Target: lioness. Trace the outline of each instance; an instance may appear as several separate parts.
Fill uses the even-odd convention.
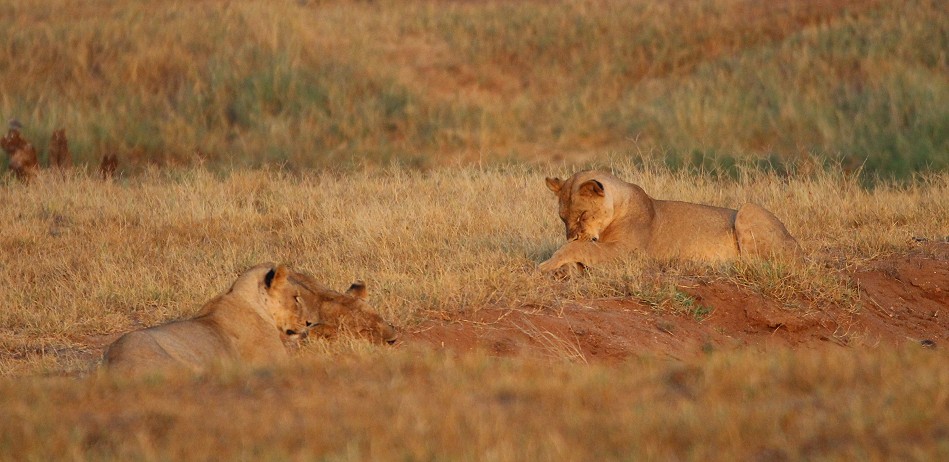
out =
[[[126,333],[105,350],[103,361],[107,369],[130,373],[150,372],[171,367],[185,368],[200,372],[212,365],[228,361],[261,364],[285,359],[288,355],[281,338],[282,333],[291,336],[304,335],[306,331],[304,296],[307,291],[294,281],[299,275],[283,265],[267,264],[256,265],[242,274],[227,292],[207,302],[195,318]]]
[[[546,178],[547,187],[559,198],[559,215],[564,223],[568,242],[538,267],[542,272],[551,272],[567,265],[588,266],[634,252],[661,259],[678,258],[714,262],[733,259],[743,256],[768,256],[798,254],[799,245],[785,227],[772,213],[755,204],[746,204],[737,210],[684,202],[652,199],[638,186],[624,181],[608,173],[595,171],[582,171],[567,179]]]
[[[395,343],[398,337],[397,331],[379,315],[370,310],[366,302],[367,292],[365,284],[360,281],[354,282],[344,294],[330,289],[316,281],[309,275],[298,273],[291,278],[304,286],[309,295],[305,300],[305,316],[311,333],[319,337],[334,338],[340,330],[346,331],[363,336],[377,343]]]

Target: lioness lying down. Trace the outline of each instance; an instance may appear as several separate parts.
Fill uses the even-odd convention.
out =
[[[244,272],[227,292],[207,302],[196,317],[127,333],[108,347],[104,354],[104,365],[111,370],[132,373],[153,371],[170,367],[183,367],[199,372],[211,365],[224,362],[266,363],[286,359],[287,353],[280,334],[301,335],[307,330],[300,295],[302,288],[290,280],[291,271],[284,265],[261,264]]]
[[[391,342],[396,338],[395,330],[378,316],[365,310],[365,304],[354,297],[337,293],[332,297],[308,275],[290,270],[285,265],[261,264],[244,272],[227,292],[207,302],[196,317],[127,333],[110,345],[104,353],[103,364],[110,370],[134,374],[170,368],[184,368],[198,372],[214,365],[228,362],[266,364],[285,360],[288,355],[282,336],[303,338],[312,330],[325,337],[341,325],[349,326],[359,320],[361,328],[350,328],[374,338]],[[365,286],[358,285],[361,291],[365,294]]]
[[[588,266],[636,252],[655,258],[667,259],[676,258],[714,262],[735,259],[741,256],[774,256],[793,255],[799,252],[798,244],[785,227],[772,213],[755,204],[745,204],[737,210],[684,202],[652,199],[642,188],[604,172],[582,171],[567,179],[547,178],[545,183],[559,198],[559,215],[564,223],[568,242],[538,267],[541,271],[550,272],[569,265]]]

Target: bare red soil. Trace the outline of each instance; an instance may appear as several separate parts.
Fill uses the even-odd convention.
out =
[[[549,306],[522,306],[514,308],[485,307],[461,314],[451,320],[430,320],[404,334],[403,347],[423,347],[462,352],[482,350],[494,355],[568,358],[583,362],[611,363],[640,355],[665,356],[684,359],[715,350],[780,347],[813,348],[835,345],[863,348],[876,348],[912,344],[928,348],[949,348],[949,243],[923,243],[906,254],[877,259],[853,270],[834,270],[857,285],[859,294],[859,309],[853,310],[836,306],[819,306],[807,300],[776,300],[724,281],[712,282],[681,281],[679,289],[694,298],[695,306],[703,307],[700,315],[656,310],[638,301],[625,299],[566,301]]]

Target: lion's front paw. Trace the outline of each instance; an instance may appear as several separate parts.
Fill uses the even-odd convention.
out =
[[[549,273],[557,270],[561,265],[553,261],[553,258],[543,262],[538,265],[539,270],[544,273]]]
[[[581,272],[586,269],[585,265],[579,262],[570,261],[555,263],[550,260],[547,260],[539,265],[538,267],[540,271],[546,274],[550,274],[559,279],[564,279]]]

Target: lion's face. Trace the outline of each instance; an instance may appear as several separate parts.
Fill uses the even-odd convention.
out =
[[[559,215],[565,226],[566,237],[568,241],[598,241],[601,233],[613,220],[613,211],[602,183],[594,179],[588,180],[577,185],[573,178],[563,180],[548,178],[547,183],[549,188],[557,194],[559,201]]]
[[[306,322],[311,333],[323,338],[334,338],[341,331],[358,335],[377,343],[395,343],[398,337],[396,329],[375,312],[365,301],[367,294],[366,285],[361,282],[356,282],[343,294],[323,287],[305,275],[298,275],[303,285],[307,287],[302,297]]]
[[[307,291],[305,287],[298,283],[294,282],[298,273],[290,271],[286,266],[280,265],[273,269],[264,276],[264,282],[268,295],[267,309],[273,318],[278,329],[282,334],[291,337],[305,337],[308,333],[305,311],[304,297]]]

